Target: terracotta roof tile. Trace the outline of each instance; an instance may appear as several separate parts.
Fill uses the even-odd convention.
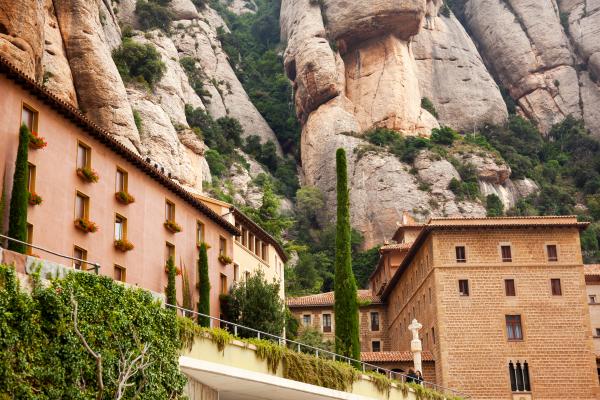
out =
[[[287,305],[290,307],[319,306],[334,306],[334,292],[327,292],[318,294],[299,297],[291,297],[286,300]],[[371,290],[358,290],[358,300],[362,302],[380,303],[381,301],[379,297],[372,294]]]
[[[384,352],[361,352],[361,361],[369,363],[396,362],[408,362],[413,361],[413,353],[409,351],[388,351]],[[428,351],[422,351],[422,361],[434,361],[433,354]]]
[[[411,247],[413,243],[409,243],[399,243],[389,244],[381,246],[380,250],[382,251],[395,250],[407,250]]]

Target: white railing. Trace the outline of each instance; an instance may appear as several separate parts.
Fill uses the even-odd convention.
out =
[[[418,383],[425,387],[439,392],[445,395],[450,395],[454,397],[460,397],[464,399],[471,399],[469,396],[457,390],[449,388],[430,382],[423,380],[419,382],[415,382],[414,378],[407,375],[335,353],[324,349],[312,346],[296,341],[248,327],[214,317],[191,310],[169,304],[165,304],[166,306],[176,310],[186,317],[195,316],[198,318],[203,318],[208,319],[210,328],[219,328],[224,329],[230,332],[235,336],[246,333],[245,337],[251,336],[260,339],[268,340],[276,342],[280,345],[299,352],[313,354],[317,357],[327,358],[335,361],[344,362],[354,367],[363,372],[371,371],[383,374],[389,378],[403,383],[412,382]]]

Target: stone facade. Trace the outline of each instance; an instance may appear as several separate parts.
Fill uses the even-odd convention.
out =
[[[599,393],[594,348],[589,313],[592,307],[592,320],[600,329],[600,308],[596,320],[593,306],[588,306],[578,232],[587,225],[577,222],[576,217],[531,217],[513,218],[433,219],[418,229],[408,228],[419,234],[404,235],[407,227],[401,225],[394,239],[415,241],[382,246],[380,262],[371,278],[371,287],[380,297],[385,316],[388,342],[383,350],[390,353],[409,351],[412,335],[407,326],[416,318],[423,326],[420,332],[424,352],[430,352],[435,362],[435,373],[424,371],[440,385],[460,390],[475,399],[596,399]],[[401,369],[402,362],[381,362],[377,364],[384,368]],[[588,296],[598,292],[600,303],[600,286],[594,287],[588,283]],[[511,372],[516,380],[511,383]],[[297,315],[304,311],[295,309]]]

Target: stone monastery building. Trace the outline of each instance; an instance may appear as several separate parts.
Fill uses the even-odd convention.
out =
[[[370,278],[370,289],[360,291],[362,360],[403,373],[412,365],[410,346],[412,335],[408,328],[414,318],[424,325],[419,334],[423,344],[423,373],[425,379],[443,386],[460,388],[474,399],[597,399],[598,379],[580,244],[579,233],[587,224],[577,222],[576,217],[478,218],[467,219],[434,218],[421,226],[406,216],[393,237],[394,243],[382,246],[378,266]],[[326,338],[334,338],[333,293],[287,299],[289,307],[304,325],[322,330]],[[600,337],[600,322],[594,335]]]

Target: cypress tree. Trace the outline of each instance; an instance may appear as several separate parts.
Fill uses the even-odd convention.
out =
[[[173,258],[174,257],[169,257],[167,264],[167,270],[168,280],[166,290],[166,303],[175,306],[177,305],[176,288],[176,275],[177,273]]]
[[[336,237],[335,272],[334,290],[335,294],[335,328],[336,333],[335,344],[337,353],[359,360],[360,356],[359,328],[357,294],[357,288],[355,278],[352,270],[351,247],[351,231],[349,207],[349,196],[346,154],[343,149],[338,149],[336,155],[337,187],[337,214]]]
[[[207,252],[207,248],[205,243],[202,243],[200,247],[200,252],[198,264],[199,288],[199,293],[198,312],[206,315],[210,315],[210,291],[211,287],[209,279],[209,272]],[[205,327],[210,327],[210,320],[208,317],[198,316],[198,324]]]
[[[19,143],[17,152],[10,205],[9,219],[8,236],[25,242],[27,239],[27,219],[28,197],[28,162],[29,130],[26,125],[22,125],[19,132]],[[27,250],[27,246],[13,241],[8,241],[8,249],[17,252],[24,254]]]

